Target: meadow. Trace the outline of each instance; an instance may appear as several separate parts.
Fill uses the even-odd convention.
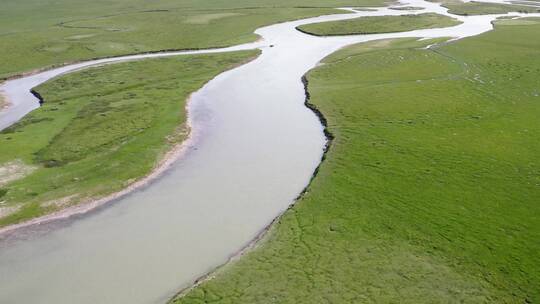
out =
[[[382,6],[386,0],[297,0],[291,1],[279,0],[275,1],[221,0],[217,1],[201,0],[157,0],[153,1],[135,0],[106,0],[94,1],[72,0],[3,0],[0,14],[0,79],[39,69],[87,59],[166,50],[191,49],[223,47],[257,40],[258,36],[252,33],[256,28],[280,22],[320,15],[344,12],[332,8],[344,6]]]
[[[446,16],[433,13],[422,13],[424,14],[412,15],[390,16],[383,16],[363,17],[354,19],[330,22],[308,24],[297,27],[297,29],[305,33],[318,36],[352,35],[355,34],[369,34],[384,33],[408,31],[412,30],[454,26],[462,23],[456,19]]]
[[[115,64],[92,68],[57,78],[35,89],[46,101],[39,109],[33,111],[16,124],[0,132],[0,223],[0,227],[16,223],[121,190],[152,171],[167,152],[184,140],[188,133],[185,106],[188,96],[218,74],[258,56],[258,50],[219,54],[181,56]]]
[[[435,1],[443,4],[441,5],[449,9],[449,13],[460,15],[475,15],[498,14],[504,14],[509,12],[513,12],[532,13],[540,12],[540,8],[533,7],[521,5],[515,5],[492,3],[485,3],[473,1],[468,2],[464,2],[459,0],[442,0],[440,1]]]
[[[540,71],[540,19],[496,21],[494,31],[430,49],[422,48],[433,42],[408,39],[378,41],[351,46],[326,58],[320,66],[308,73],[307,80],[311,104],[323,113],[333,140],[318,173],[301,199],[285,213],[256,247],[239,259],[221,268],[214,276],[172,302],[177,304],[198,303],[535,303],[540,301],[540,225],[540,142],[540,84],[538,78]]]
[[[534,303],[540,301],[539,215],[540,184],[539,151],[539,86],[540,20],[500,20],[493,32],[427,50],[422,48],[434,42],[409,39],[371,42],[346,48],[326,58],[323,65],[306,75],[311,104],[323,113],[333,138],[330,149],[308,191],[275,225],[262,243],[239,260],[221,269],[214,279],[203,283],[173,303],[328,303],[371,302],[430,303],[463,302]],[[139,61],[89,69],[58,78],[37,88],[47,103],[12,127],[0,132],[0,226],[16,223],[123,189],[155,168],[162,156],[187,137],[185,102],[190,93],[221,72],[255,57],[256,51],[225,54],[186,56]],[[313,0],[276,1],[218,0],[157,1],[4,0],[0,14],[0,78],[85,59],[164,50],[218,47],[257,40],[253,32],[257,27],[283,21],[339,12],[331,7],[384,5],[383,0]],[[332,29],[314,28],[319,35],[386,32],[453,25],[454,19],[426,18],[361,20]],[[443,4],[458,15],[513,12],[537,10],[529,7],[489,4],[447,2]]]

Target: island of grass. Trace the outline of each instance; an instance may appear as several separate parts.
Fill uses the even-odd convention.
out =
[[[405,7],[391,7],[388,9],[397,10],[405,11],[414,10],[422,10],[425,8],[421,7],[407,6],[403,6]]]
[[[538,81],[540,66],[540,23],[519,23],[506,20],[489,33],[451,43],[436,49],[424,49],[431,41],[398,40],[373,42],[346,48],[325,59],[324,64],[307,74],[311,102],[326,116],[328,130],[334,137],[325,159],[306,193],[278,222],[256,248],[173,302],[177,304],[220,303],[540,303],[540,224],[540,89]]]
[[[365,7],[358,7],[353,9],[356,11],[360,11],[367,12],[377,11],[377,9]]]
[[[530,7],[532,6],[517,5],[503,4],[493,3],[475,2],[477,1],[464,2],[460,0],[444,0],[440,1],[434,1],[439,2],[445,7],[449,9],[448,12],[452,14],[468,16],[466,15],[475,15],[498,14],[505,14],[511,12],[533,13],[540,12],[540,8]]]
[[[259,38],[253,31],[259,27],[286,21],[343,12],[333,8],[338,7],[384,6],[385,0],[233,0],[216,2],[211,0],[183,1],[173,0],[108,0],[106,5],[99,1],[73,0],[44,0],[36,1],[2,0],[0,12],[0,80],[25,72],[63,64],[69,62],[95,58],[165,50],[213,48],[254,41]]]
[[[101,197],[123,189],[151,172],[169,151],[180,144],[187,136],[185,105],[188,96],[219,73],[243,63],[258,55],[258,51],[239,52],[218,54],[181,56],[115,64],[86,70],[60,77],[35,88],[45,100],[43,106],[29,114],[18,123],[0,133],[0,227],[16,223]]]
[[[424,14],[393,16],[371,16],[339,21],[316,23],[298,26],[298,30],[305,33],[318,36],[330,36],[343,35],[366,34],[386,33],[407,31],[419,29],[425,29],[454,26],[462,23],[454,18],[434,13],[422,13]]]

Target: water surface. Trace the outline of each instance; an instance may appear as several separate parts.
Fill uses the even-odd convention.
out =
[[[497,16],[456,17],[465,23],[451,28],[423,30],[400,33],[343,37],[316,37],[299,33],[294,27],[303,24],[365,16],[408,14],[412,12],[382,9],[320,17],[268,26],[255,31],[265,39],[256,43],[211,52],[261,47],[263,55],[250,63],[218,76],[193,95],[189,110],[193,131],[187,153],[160,178],[146,187],[92,212],[69,219],[21,230],[6,236],[0,242],[0,303],[76,303],[80,304],[111,303],[163,303],[178,290],[188,286],[198,277],[224,262],[256,236],[259,232],[290,205],[307,184],[322,155],[325,142],[322,126],[316,116],[304,106],[305,97],[301,77],[324,57],[349,44],[377,39],[405,37],[463,37],[480,34],[491,29],[491,22]],[[30,88],[58,75],[92,65],[151,57],[178,55],[174,53],[134,56],[102,60],[69,66],[5,83],[1,88],[15,106],[0,115],[0,128],[6,127],[37,106],[35,98],[28,92]],[[431,12],[447,14],[438,4],[417,0],[411,0],[402,4],[426,8],[418,13]]]

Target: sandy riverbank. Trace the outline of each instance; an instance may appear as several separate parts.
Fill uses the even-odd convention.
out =
[[[183,141],[175,145],[163,155],[149,174],[133,182],[123,189],[105,196],[97,198],[91,198],[84,200],[78,204],[43,216],[19,223],[0,228],[0,236],[13,232],[19,229],[35,225],[39,225],[53,221],[68,218],[72,216],[86,213],[108,203],[112,202],[120,198],[146,186],[158,178],[177,160],[187,152],[193,140],[189,116],[186,122],[186,130],[188,134],[187,138]],[[187,110],[191,101],[191,94],[185,105]]]

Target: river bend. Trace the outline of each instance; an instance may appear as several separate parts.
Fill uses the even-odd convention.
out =
[[[54,77],[90,66],[144,58],[260,48],[263,52],[256,60],[218,76],[193,95],[188,110],[193,132],[187,143],[185,153],[159,178],[147,186],[93,211],[67,219],[17,230],[4,236],[0,243],[0,303],[75,303],[82,304],[127,303],[134,304],[163,303],[179,289],[189,286],[197,278],[225,262],[254,238],[277,216],[289,206],[308,183],[322,156],[325,139],[320,121],[304,104],[305,97],[301,77],[324,57],[349,44],[385,38],[414,37],[448,37],[461,38],[479,34],[492,29],[491,22],[498,16],[454,16],[464,23],[450,28],[422,30],[399,33],[333,37],[314,37],[294,30],[297,25],[357,17],[432,12],[449,15],[446,10],[437,4],[420,0],[407,0],[401,4],[426,8],[420,11],[403,11],[379,8],[375,11],[365,11],[312,18],[264,27],[255,31],[264,39],[259,42],[223,49],[138,55],[92,61],[66,66],[4,83],[0,89],[13,105],[0,113],[0,129],[7,127],[38,106],[37,101],[29,92],[31,88]]]

